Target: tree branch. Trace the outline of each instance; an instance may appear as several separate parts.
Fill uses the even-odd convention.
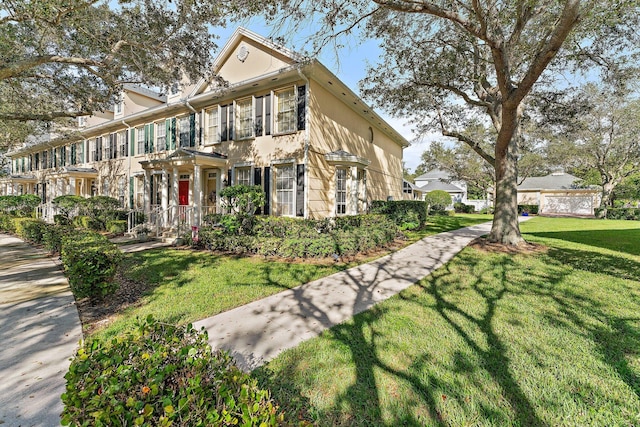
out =
[[[13,112],[0,112],[0,120],[9,120],[22,122],[31,121],[50,121],[61,118],[74,118],[82,116],[91,115],[92,111],[59,111],[55,112],[37,113]]]
[[[466,143],[474,151],[479,155],[490,165],[495,168],[495,158],[483,150],[479,143],[468,137],[458,132],[447,130],[445,127],[440,110],[437,110],[442,135],[445,136],[455,138],[461,142]]]

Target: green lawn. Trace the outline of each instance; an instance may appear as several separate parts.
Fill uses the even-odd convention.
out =
[[[160,321],[182,324],[199,320],[276,293],[329,275],[356,265],[356,263],[310,262],[301,263],[277,262],[256,257],[237,257],[213,254],[209,252],[171,249],[158,249],[148,251],[126,254],[121,270],[127,279],[134,282],[145,283],[148,290],[134,305],[113,316],[114,321],[92,333],[103,338],[115,335],[134,324],[136,317],[143,318],[150,314]],[[430,217],[427,226],[422,230],[412,233],[407,243],[425,236],[487,221],[490,217],[479,215],[464,215],[452,217]]]
[[[409,242],[414,242],[430,235],[470,226],[486,222],[492,220],[493,216],[484,214],[457,214],[454,216],[429,216],[425,226],[423,229],[416,231],[408,231],[404,232]]]
[[[547,252],[516,255],[480,252],[469,247],[435,273],[399,295],[287,352],[254,373],[262,385],[270,388],[274,396],[293,417],[304,417],[320,425],[387,426],[409,425],[422,426],[623,426],[640,425],[640,222],[550,218],[535,218],[521,225],[527,240],[548,246]]]

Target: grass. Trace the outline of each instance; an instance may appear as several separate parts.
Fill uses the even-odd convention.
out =
[[[305,418],[323,426],[389,426],[404,425],[427,426],[621,426],[640,425],[640,222],[537,217],[521,225],[526,240],[548,246],[547,251],[527,254],[485,253],[469,247],[443,267],[413,287],[290,351],[286,351],[266,366],[254,372],[263,387],[270,387],[274,396],[292,416]]]
[[[137,317],[144,318],[150,314],[160,321],[179,324],[183,324],[202,319],[326,276],[356,265],[357,262],[345,263],[339,262],[307,263],[276,262],[256,257],[238,257],[185,250],[158,249],[126,254],[121,270],[128,281],[142,284],[146,291],[135,303],[113,316],[108,324],[96,328],[91,334],[103,338],[109,338],[133,326]],[[430,221],[424,229],[411,234],[406,244],[425,236],[487,221],[487,217],[465,215],[453,217],[430,217]]]
[[[423,229],[414,231],[406,231],[404,233],[409,243],[412,243],[428,236],[439,233],[483,223],[492,220],[493,215],[477,214],[457,214],[454,216],[429,216],[425,226]]]

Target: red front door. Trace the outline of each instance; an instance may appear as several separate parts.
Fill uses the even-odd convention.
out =
[[[179,205],[188,205],[189,203],[189,181],[184,180],[186,181],[179,181]]]

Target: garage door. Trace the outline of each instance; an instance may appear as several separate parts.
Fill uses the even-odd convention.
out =
[[[585,196],[581,195],[579,196],[547,196],[544,200],[544,205],[541,213],[550,214],[562,214],[585,215],[594,215],[593,204],[593,198],[590,196]]]

